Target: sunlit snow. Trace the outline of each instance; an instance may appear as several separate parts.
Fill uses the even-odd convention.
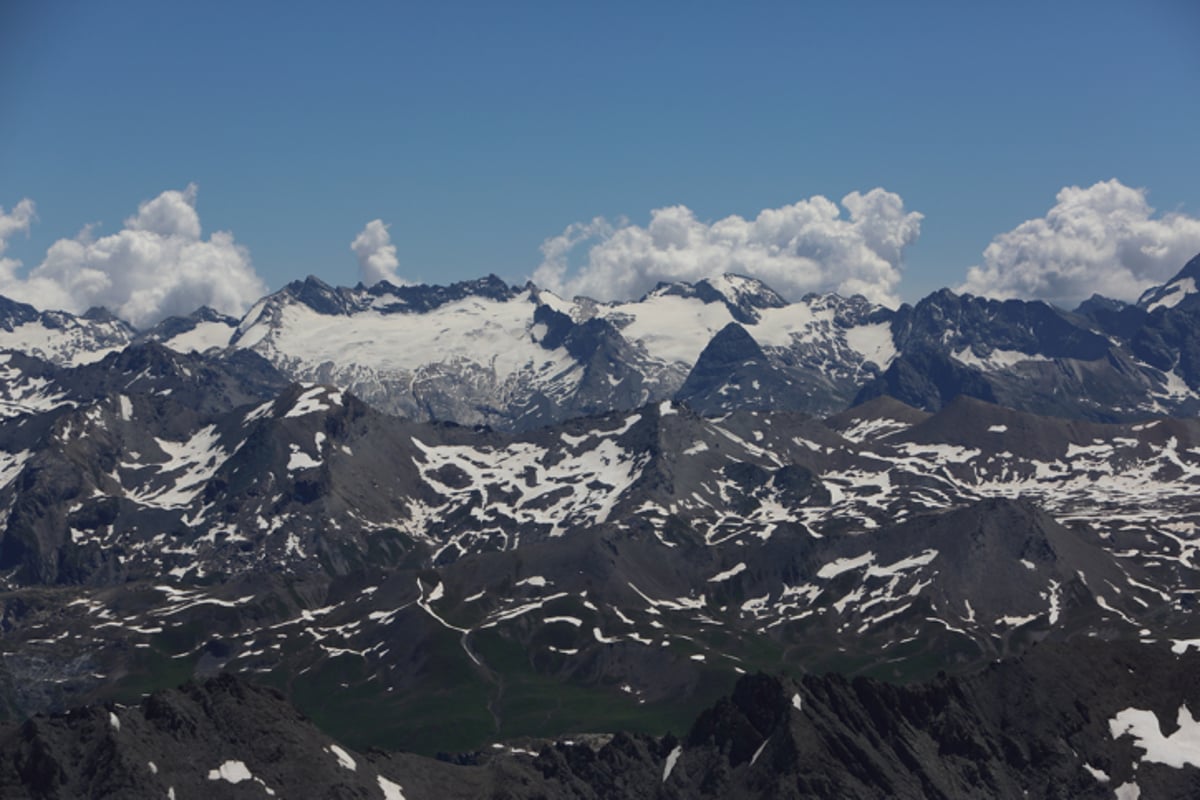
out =
[[[1194,718],[1186,705],[1180,705],[1176,721],[1178,728],[1171,736],[1164,736],[1156,714],[1152,711],[1133,708],[1127,708],[1117,713],[1109,722],[1110,733],[1114,739],[1129,734],[1135,738],[1135,746],[1145,751],[1141,760],[1162,763],[1179,769],[1188,764],[1200,767],[1200,723]]]

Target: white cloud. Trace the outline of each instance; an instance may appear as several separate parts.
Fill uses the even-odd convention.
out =
[[[32,200],[24,198],[10,212],[6,212],[3,207],[0,207],[0,293],[14,278],[16,272],[21,266],[21,261],[4,256],[10,238],[14,235],[20,233],[28,233],[35,216],[35,205]]]
[[[6,250],[9,237],[17,233],[28,233],[32,222],[35,217],[35,203],[31,200],[25,197],[9,212],[5,212],[4,208],[0,206],[0,256]]]
[[[50,246],[42,263],[21,278],[17,274],[18,262],[0,263],[0,293],[44,309],[63,309],[79,313],[93,306],[105,306],[134,325],[143,328],[169,315],[189,313],[204,304],[226,313],[239,314],[266,292],[266,287],[254,271],[247,251],[227,232],[215,232],[204,240],[195,206],[197,187],[193,184],[182,191],[170,190],[140,205],[136,214],[125,221],[122,231],[95,239],[90,226],[73,239],[61,239]],[[0,241],[8,224],[0,221]]]
[[[631,298],[643,294],[660,281],[694,281],[732,271],[758,278],[792,299],[811,291],[862,294],[876,302],[895,304],[895,289],[901,276],[903,250],[918,238],[922,214],[905,211],[901,197],[877,187],[864,194],[853,192],[843,198],[840,206],[819,195],[781,208],[762,210],[753,221],[735,215],[710,223],[700,221],[685,205],[652,210],[650,224],[645,228],[620,220],[614,224],[603,218],[572,225],[542,244],[543,261],[531,277],[536,284],[567,296],[582,295],[602,300]],[[585,263],[575,270],[570,265],[571,254],[590,243]]]
[[[1096,293],[1123,300],[1134,300],[1148,287],[1168,281],[1200,248],[1200,219],[1177,213],[1156,216],[1147,201],[1145,189],[1131,188],[1114,179],[1087,187],[1067,186],[1057,194],[1057,202],[1043,218],[1031,219],[996,237],[984,252],[983,264],[969,268],[966,281],[957,290],[988,296],[1043,299],[1067,308]]]
[[[406,285],[408,282],[398,276],[399,261],[396,254],[396,248],[391,241],[387,226],[379,218],[369,222],[351,243],[350,247],[359,261],[361,281],[367,286],[371,286],[384,279],[397,286]]]

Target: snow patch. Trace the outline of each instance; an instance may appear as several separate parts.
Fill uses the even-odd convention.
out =
[[[756,750],[752,757],[750,763],[752,767],[756,762],[770,740],[768,736],[768,738],[764,740]]]
[[[1139,800],[1141,795],[1139,786],[1133,781],[1128,782],[1114,789],[1116,800]]]
[[[815,575],[822,579],[830,579],[845,572],[863,567],[874,562],[876,557],[874,552],[868,552],[854,558],[839,558],[822,566]]]
[[[841,432],[842,436],[854,442],[863,442],[870,439],[874,439],[905,430],[910,427],[908,423],[887,417],[857,419],[847,428]],[[802,443],[815,449],[819,448],[808,443]]]
[[[891,564],[878,566],[873,564],[869,567],[867,573],[867,577],[892,577],[898,574],[909,570],[928,565],[938,556],[939,551],[930,548],[917,555],[905,558]],[[871,561],[873,561],[874,554],[868,554],[872,556]]]
[[[1028,354],[1018,351],[995,349],[985,358],[976,356],[969,346],[951,353],[952,357],[957,361],[968,366],[972,366],[985,371],[995,371],[1007,369],[1021,363],[1033,361],[1052,361],[1048,357],[1037,354]]]
[[[340,405],[342,400],[342,392],[325,386],[315,386],[308,389],[299,396],[291,409],[285,414],[285,418],[298,417],[321,411],[329,411],[336,405]]]
[[[170,349],[180,353],[198,352],[203,353],[211,349],[227,347],[236,328],[223,322],[205,321],[197,323],[195,327],[190,330],[163,341],[162,344]]]
[[[380,775],[377,778],[377,782],[383,794],[384,800],[406,800],[402,790],[401,786]]]
[[[1152,312],[1158,308],[1172,308],[1179,304],[1184,298],[1190,294],[1196,293],[1197,289],[1194,278],[1187,277],[1163,287],[1163,291],[1170,290],[1169,293],[1161,295],[1159,299],[1147,307],[1147,312]]]
[[[335,744],[331,744],[326,750],[336,757],[340,766],[351,771],[356,771],[356,761],[343,749]]]
[[[1152,711],[1133,708],[1127,708],[1117,713],[1109,722],[1111,736],[1115,739],[1127,734],[1135,737],[1135,746],[1147,751],[1141,760],[1160,763],[1175,768],[1181,768],[1188,764],[1200,767],[1200,723],[1194,718],[1186,705],[1181,705],[1177,714],[1177,730],[1169,736],[1164,736],[1156,714]]]
[[[253,780],[253,775],[241,760],[226,760],[216,769],[210,770],[207,777],[209,781],[223,780],[232,784],[236,784],[246,780]]]
[[[605,636],[599,627],[593,627],[593,635],[596,640],[603,644],[614,644],[620,641],[620,637],[611,637]]]
[[[1049,586],[1050,590],[1049,607],[1049,623],[1052,625],[1056,624],[1060,616],[1061,608],[1061,585],[1059,581],[1051,580]]]
[[[476,376],[496,386],[515,383],[524,375],[569,373],[576,363],[562,346],[550,352],[539,343],[532,318],[536,308],[528,291],[500,301],[475,295],[441,305],[425,313],[397,313],[369,307],[350,314],[324,314],[298,301],[275,302],[275,309],[259,311],[259,321],[245,328],[235,346],[254,349],[277,365],[288,364],[291,368],[326,380],[346,383],[407,380],[424,373],[441,369],[443,365],[474,368]],[[374,373],[363,380],[362,372]]]
[[[862,325],[847,329],[845,333],[847,344],[861,355],[864,361],[874,363],[881,369],[886,368],[896,356],[897,352],[892,335],[890,322],[881,322],[873,324]]]
[[[707,582],[721,582],[729,579],[737,575],[746,570],[746,563],[739,563],[733,567],[717,574],[709,578]]]
[[[296,444],[290,444],[290,450],[291,450],[287,467],[288,472],[319,467],[321,467],[322,461],[315,459],[306,453]]]
[[[131,499],[141,504],[167,509],[186,507],[200,493],[203,484],[215,474],[227,453],[219,446],[220,436],[212,424],[199,431],[186,442],[176,442],[155,438],[155,442],[167,456],[167,462],[152,465],[157,469],[159,478],[172,477],[159,488],[151,490],[131,490],[127,493]],[[124,466],[142,467],[147,465],[137,464]]]
[[[678,745],[668,754],[664,767],[662,778],[662,782],[665,783],[675,767],[682,752],[682,746]]]

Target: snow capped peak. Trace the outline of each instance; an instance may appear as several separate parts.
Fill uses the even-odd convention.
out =
[[[19,325],[36,320],[39,315],[38,310],[29,304],[13,300],[0,294],[0,328],[11,331],[13,327]]]
[[[735,320],[745,323],[756,323],[761,317],[760,312],[766,309],[783,308],[789,304],[784,298],[764,283],[756,279],[731,273],[727,273],[719,277],[702,280],[697,285],[698,289],[708,288],[724,300]]]
[[[726,273],[718,277],[701,280],[697,285],[707,285],[733,305],[749,305],[756,308],[764,308],[781,307],[787,304],[786,300],[766,284],[758,279],[734,273]]]
[[[1161,309],[1170,309],[1176,307],[1189,296],[1197,293],[1197,283],[1200,279],[1200,254],[1193,258],[1170,280],[1163,284],[1149,288],[1137,300],[1136,305],[1149,312]]]
[[[1191,277],[1177,279],[1164,287],[1152,302],[1147,305],[1147,311],[1153,311],[1158,308],[1173,308],[1188,296],[1197,293],[1196,279]]]
[[[319,313],[331,315],[351,313],[354,305],[350,299],[354,294],[353,290],[340,287],[336,289],[315,276],[310,275],[303,281],[295,281],[287,285],[274,296],[306,305]]]
[[[734,320],[744,323],[755,323],[759,317],[758,312],[763,309],[784,307],[788,304],[785,299],[765,284],[757,279],[730,273],[719,276],[700,280],[695,283],[681,281],[670,283],[660,283],[637,302],[644,303],[663,297],[676,297],[696,299],[705,304],[720,303],[726,305]]]
[[[749,294],[761,294],[765,293],[776,294],[767,285],[758,279],[734,273],[725,273],[718,277],[703,279],[700,283],[706,283],[730,299]]]
[[[228,345],[240,321],[204,306],[185,316],[168,317],[143,334],[143,338],[148,341],[157,341],[178,352],[203,352],[215,348],[222,348]]]
[[[522,290],[511,287],[494,274],[479,279],[459,282],[448,285],[395,285],[385,280],[368,287],[361,283],[352,288],[331,286],[315,276],[290,283],[278,292],[263,299],[276,305],[295,303],[303,304],[320,314],[335,316],[346,316],[368,311],[383,313],[425,313],[450,303],[473,297],[502,301],[512,300],[521,295]],[[251,317],[258,308],[257,305],[246,318]]]
[[[29,305],[0,297],[0,349],[16,350],[51,362],[60,366],[71,366],[94,362],[134,341],[137,333],[129,324],[109,314],[92,309],[88,314],[77,316],[65,311],[40,311]]]
[[[83,319],[94,322],[114,322],[120,320],[109,308],[102,306],[92,306],[79,316]]]

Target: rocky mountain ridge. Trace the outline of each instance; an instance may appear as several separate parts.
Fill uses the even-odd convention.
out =
[[[809,295],[791,304],[758,280],[732,275],[690,283],[663,284],[634,302],[599,303],[585,298],[566,300],[531,284],[513,288],[494,276],[447,286],[332,287],[315,278],[295,282],[259,301],[240,321],[203,309],[141,333],[97,310],[81,317],[5,302],[0,323],[0,349],[8,348],[62,366],[95,360],[130,343],[155,340],[180,351],[249,350],[262,356],[290,380],[327,383],[347,389],[381,410],[410,417],[524,430],[578,416],[675,399],[711,414],[758,407],[825,415],[885,394],[917,407],[935,411],[961,394],[1036,413],[1101,421],[1128,421],[1154,414],[1191,414],[1200,408],[1200,346],[1194,342],[1200,308],[1191,298],[1200,256],[1133,306],[1095,297],[1070,313],[1038,301],[1000,301],[942,290],[895,310],[836,295]]]
[[[810,675],[792,679],[750,674],[676,735],[575,736],[550,741],[522,740],[444,761],[372,750],[363,753],[336,743],[291,708],[280,694],[227,675],[154,694],[133,707],[109,704],[31,720],[0,736],[0,788],[6,797],[45,800],[69,797],[126,798],[309,796],[421,800],[425,798],[720,798],[947,798],[1162,798],[1191,796],[1200,790],[1200,727],[1189,710],[1200,704],[1199,655],[1174,656],[1163,648],[1117,648],[1083,642],[1044,646],[966,679],[947,677],[901,687],[864,679]]]
[[[1194,531],[1200,516],[1200,424],[1191,419],[1108,425],[1030,415],[964,398],[934,415],[883,398],[822,421],[793,412],[747,411],[712,419],[667,402],[516,434],[382,415],[347,392],[325,385],[277,387],[269,366],[259,378],[207,356],[183,356],[151,342],[108,357],[95,371],[107,381],[90,400],[0,422],[1,599],[5,637],[0,649],[0,696],[14,717],[106,697],[131,698],[171,677],[229,669],[270,676],[315,717],[329,692],[356,697],[319,721],[354,744],[462,749],[491,737],[533,733],[586,720],[585,709],[602,699],[611,714],[650,725],[695,709],[744,671],[798,667],[909,680],[943,669],[964,673],[1042,641],[1097,635],[1107,640],[1168,641],[1185,648],[1200,637],[1194,598],[1200,588]],[[529,713],[555,685],[578,694],[554,713]],[[423,720],[419,738],[387,721],[414,716]],[[434,696],[455,708],[430,718]]]

